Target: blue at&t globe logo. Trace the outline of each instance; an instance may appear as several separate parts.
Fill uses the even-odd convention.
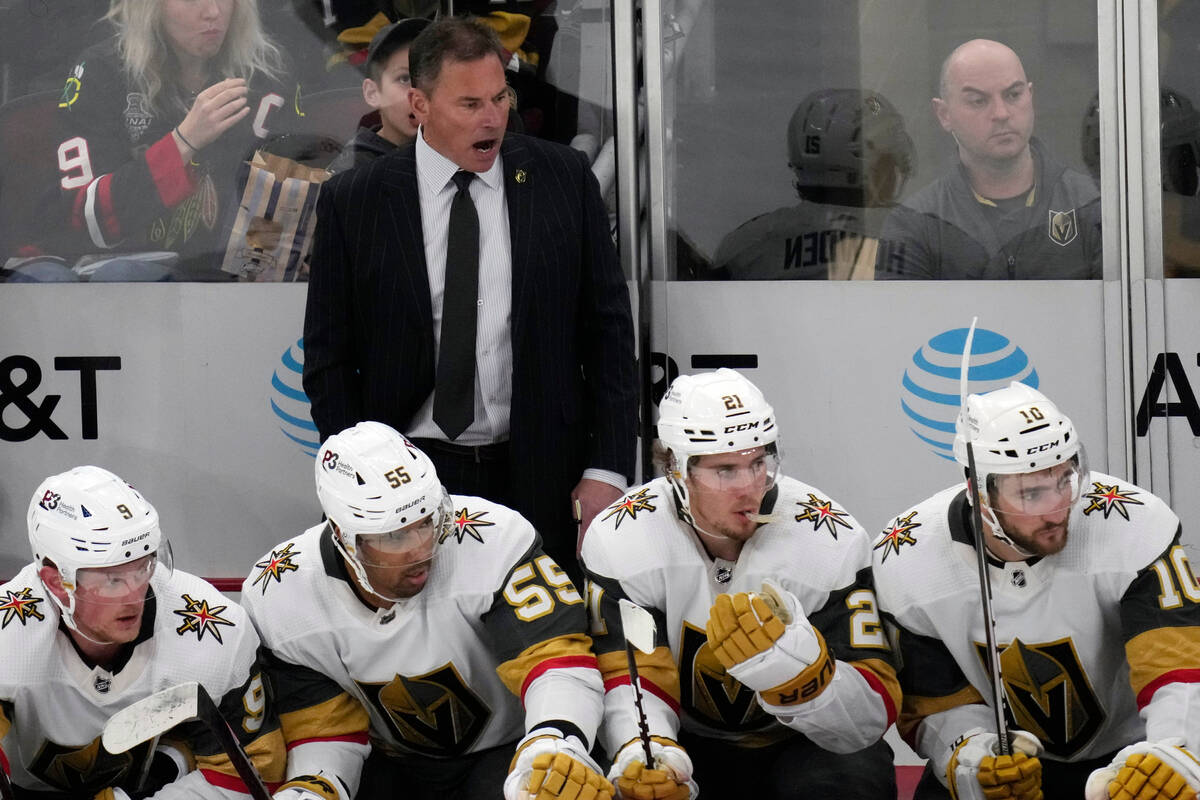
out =
[[[953,460],[952,451],[956,420],[961,405],[960,384],[962,360],[968,329],[958,328],[938,334],[915,352],[902,380],[901,407],[908,418],[913,434],[935,454],[944,459]],[[1025,351],[1001,334],[987,329],[976,328],[972,344],[968,375],[969,393],[983,393],[1005,387],[1012,381],[1019,381],[1036,389],[1039,384],[1039,378]]]
[[[299,446],[308,455],[314,458],[320,445],[317,428],[311,419],[311,404],[302,387],[303,351],[303,340],[301,339],[283,352],[279,366],[274,370],[271,382],[272,391],[270,405],[284,435]]]

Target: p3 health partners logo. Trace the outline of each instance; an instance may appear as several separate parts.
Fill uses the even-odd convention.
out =
[[[311,417],[311,404],[302,387],[303,351],[303,340],[299,339],[282,354],[280,363],[274,370],[271,381],[270,407],[278,421],[282,434],[298,445],[310,457],[315,457],[320,444],[317,428]]]
[[[962,360],[968,329],[958,328],[939,333],[915,352],[902,380],[901,408],[908,417],[913,434],[935,454],[944,459],[953,460],[952,451],[956,420],[961,405],[960,388]],[[1005,387],[1013,380],[1038,388],[1039,378],[1025,351],[998,332],[976,327],[972,345],[968,373],[968,390],[972,393],[982,393]]]

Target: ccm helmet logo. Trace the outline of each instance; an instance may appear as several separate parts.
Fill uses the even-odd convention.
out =
[[[322,466],[328,470],[332,470],[336,469],[339,458],[339,456],[336,452],[330,451],[326,451],[322,458]]]
[[[57,508],[62,495],[47,490],[39,503],[39,506],[47,510],[52,510]]]
[[[1061,441],[1056,440],[1055,441],[1040,445],[1040,446],[1027,449],[1027,455],[1031,455],[1036,453],[1043,452],[1053,449],[1059,446]]]
[[[724,429],[724,433],[728,434],[729,433],[754,429],[759,427],[760,422],[754,422],[752,423],[744,423],[734,426],[728,426]]]

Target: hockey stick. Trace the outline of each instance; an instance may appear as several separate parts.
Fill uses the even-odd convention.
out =
[[[973,338],[978,317],[974,317],[968,331],[963,352],[960,377],[961,412],[970,479],[968,483],[971,494],[973,529],[973,537],[976,553],[982,599],[988,668],[992,685],[992,691],[999,750],[999,755],[1011,755],[1010,741],[1005,712],[1005,694],[996,635],[990,576],[988,568],[981,510],[981,496],[975,462],[967,399],[968,395],[968,378]]]
[[[196,682],[188,682],[162,690],[118,711],[105,724],[102,735],[102,745],[112,754],[125,752],[140,744],[163,734],[182,723],[198,719],[215,735],[254,800],[270,800],[271,796],[260,775],[205,688]]]
[[[648,726],[643,706],[643,699],[635,656],[634,647],[650,655],[654,650],[655,623],[649,612],[628,600],[621,598],[618,602],[625,641],[626,655],[638,718],[639,735],[644,751],[646,769],[654,769],[654,763]]]

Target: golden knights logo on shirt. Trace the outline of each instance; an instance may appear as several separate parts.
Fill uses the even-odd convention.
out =
[[[485,542],[479,529],[494,526],[496,523],[482,519],[489,513],[487,511],[471,512],[465,507],[456,512],[454,516],[439,539],[439,543],[443,543],[452,535],[460,545],[468,536],[480,543]]]
[[[1072,640],[1068,637],[1056,641],[1044,643],[1024,643],[1019,638],[1001,647],[1001,669],[1012,718],[1017,728],[1027,730],[1038,737],[1048,753],[1067,759],[1083,748],[1101,727],[1106,715],[1079,659]],[[982,663],[986,666],[986,644],[976,642],[976,649]]]
[[[268,558],[256,563],[255,567],[261,570],[252,583],[252,587],[262,583],[261,591],[264,596],[273,579],[277,584],[282,581],[283,574],[300,568],[291,560],[302,553],[293,549],[295,542],[290,542],[279,550],[272,550]]]
[[[843,519],[849,514],[832,506],[831,501],[820,498],[810,492],[807,501],[796,501],[803,511],[795,516],[795,522],[812,521],[814,531],[824,527],[833,538],[837,539],[839,525],[847,529],[852,529],[851,525]]]
[[[772,719],[759,705],[753,691],[730,676],[712,652],[705,631],[684,621],[681,634],[679,664],[681,704],[686,710],[727,730],[743,731],[762,727]]]
[[[10,623],[16,621],[24,627],[29,619],[44,620],[45,618],[38,606],[45,598],[33,596],[30,588],[27,587],[19,591],[5,590],[5,596],[0,597],[0,612],[3,612],[3,616],[0,620],[0,629],[6,628]]]
[[[642,511],[653,512],[657,508],[650,501],[656,499],[657,495],[648,495],[649,489],[643,488],[638,491],[623,498],[618,502],[608,508],[601,520],[606,520],[615,517],[614,529],[619,528],[621,522],[625,519],[636,519],[637,514]]]
[[[186,606],[182,609],[176,609],[173,613],[184,618],[184,622],[175,630],[181,636],[193,631],[201,642],[207,632],[218,642],[224,644],[219,626],[223,625],[232,627],[235,623],[220,616],[228,606],[222,605],[210,608],[207,599],[194,599],[186,593],[181,596]]]
[[[914,545],[918,542],[912,535],[912,531],[919,527],[923,524],[913,521],[917,513],[913,511],[903,517],[897,517],[890,527],[885,529],[877,542],[873,547],[874,550],[884,549],[882,561],[886,561],[888,556],[893,553],[899,554],[902,545]]]
[[[448,663],[431,672],[413,677],[397,675],[388,683],[367,683],[355,681],[378,717],[382,717],[393,737],[417,752],[439,756],[452,756],[466,753],[485,727],[492,713],[482,699],[467,686],[452,663]]]
[[[1122,490],[1118,484],[1108,485],[1092,481],[1093,490],[1083,496],[1090,502],[1084,508],[1083,514],[1088,515],[1096,511],[1101,511],[1106,520],[1114,511],[1126,520],[1130,519],[1128,505],[1144,505],[1142,501],[1134,499],[1139,492],[1131,490]]]
[[[81,746],[67,746],[48,741],[44,743],[29,767],[30,773],[51,786],[79,797],[89,796],[108,786],[116,785],[135,763],[140,763],[145,757],[145,744],[118,755],[109,754],[101,745],[101,741],[98,737],[90,742]]]
[[[1048,210],[1048,238],[1057,245],[1062,246],[1068,245],[1077,238],[1078,232],[1075,209],[1064,211]]]

